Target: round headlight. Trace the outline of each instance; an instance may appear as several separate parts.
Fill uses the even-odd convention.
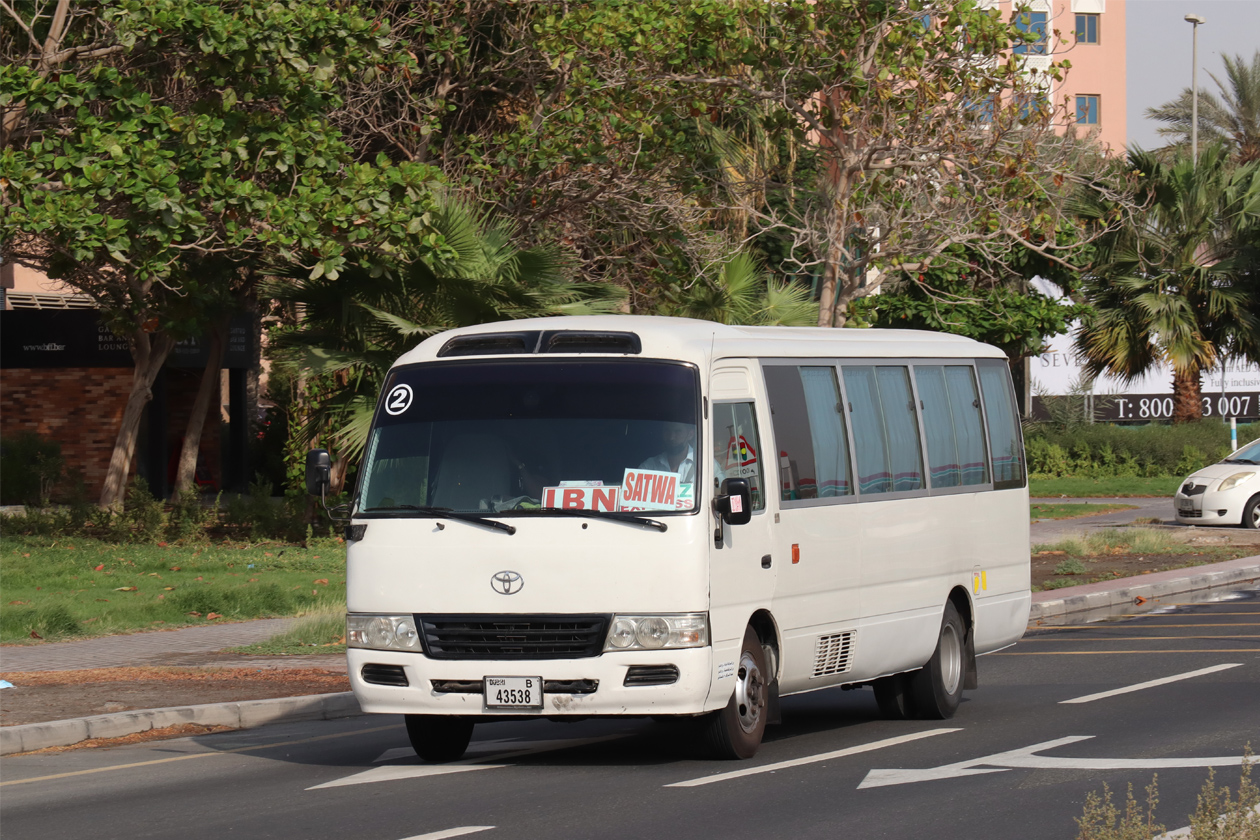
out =
[[[397,645],[401,647],[412,648],[418,646],[418,634],[412,623],[405,621],[399,621],[394,629],[394,633]]]
[[[668,639],[670,629],[668,623],[661,617],[649,617],[639,620],[636,634],[637,642],[644,648],[654,649],[662,647]]]
[[[623,618],[616,621],[613,625],[610,632],[608,640],[609,645],[616,648],[627,648],[633,645],[635,639],[636,631],[635,622]]]
[[[394,640],[394,630],[393,623],[389,618],[381,616],[371,619],[366,625],[364,636],[369,647],[378,648],[388,648]]]

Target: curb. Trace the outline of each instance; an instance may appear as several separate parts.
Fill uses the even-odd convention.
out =
[[[0,727],[0,756],[58,746],[69,746],[91,738],[116,738],[140,732],[183,724],[220,725],[243,730],[271,724],[310,720],[327,720],[364,714],[351,692],[270,699],[172,707],[107,714],[82,718],[4,727]]]
[[[1160,598],[1260,581],[1260,556],[1251,556],[1208,566],[1179,569],[1100,583],[1080,585],[1063,590],[1033,593],[1029,622],[1030,627],[1046,619],[1055,618],[1082,612],[1111,610],[1134,605],[1140,599],[1152,601]],[[1120,581],[1135,581],[1128,586]]]

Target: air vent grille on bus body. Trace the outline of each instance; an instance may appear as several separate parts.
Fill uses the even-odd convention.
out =
[[[834,675],[847,672],[851,666],[856,634],[852,631],[820,636],[817,643],[816,658],[812,678]]]

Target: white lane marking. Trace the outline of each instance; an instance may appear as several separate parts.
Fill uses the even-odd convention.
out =
[[[998,772],[1015,769],[1134,770],[1242,765],[1243,756],[1176,759],[1130,759],[1053,757],[1036,755],[1037,752],[1090,739],[1095,736],[1069,736],[1019,749],[995,754],[952,764],[923,769],[872,769],[857,788],[861,789]]]
[[[485,762],[499,762],[527,755],[571,748],[623,738],[624,733],[590,738],[528,742],[533,746],[485,756],[475,756],[444,764],[400,764],[377,767],[335,780],[310,787],[305,790],[312,790],[351,785],[444,775],[454,773],[501,768],[512,765],[500,763],[480,763]]]
[[[1225,670],[1235,667],[1239,667],[1242,663],[1227,663],[1145,682],[1121,688],[1061,701],[1060,704],[1079,704],[1158,686]]]
[[[445,840],[445,838],[451,838],[475,833],[495,828],[495,826],[467,826],[448,829],[407,838],[404,840]]]
[[[665,787],[692,787],[725,781],[736,778],[779,770],[877,750],[937,735],[960,731],[960,728],[942,728],[890,738],[879,741],[838,750],[741,770],[713,775],[665,785]]]

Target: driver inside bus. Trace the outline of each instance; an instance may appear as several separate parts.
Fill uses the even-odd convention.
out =
[[[677,422],[666,422],[662,424],[661,435],[663,451],[643,461],[637,468],[641,469],[677,473],[681,484],[694,484],[696,477],[695,428],[692,424]],[[727,476],[718,458],[714,458],[715,478],[719,484]]]

